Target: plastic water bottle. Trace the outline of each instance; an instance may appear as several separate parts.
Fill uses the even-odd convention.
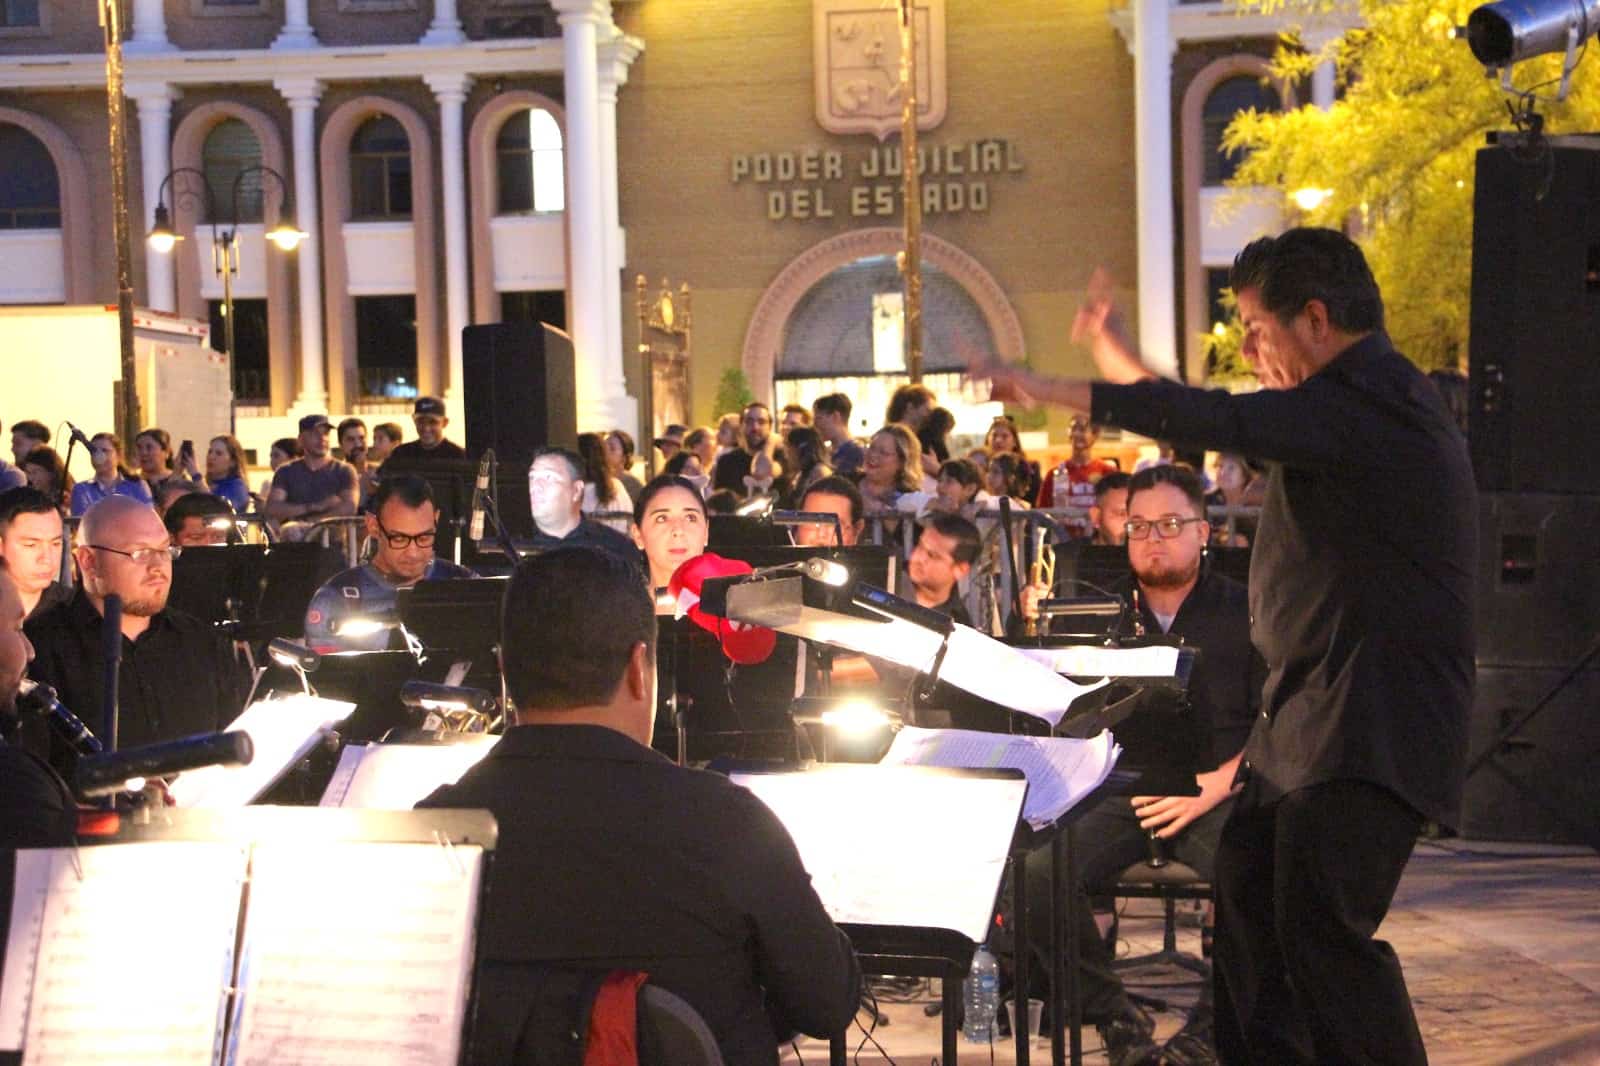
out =
[[[994,1040],[996,1018],[999,1005],[999,973],[997,960],[984,944],[979,946],[973,957],[969,975],[963,983],[964,1003],[964,1016],[963,1033],[968,1040],[975,1043],[989,1044]]]

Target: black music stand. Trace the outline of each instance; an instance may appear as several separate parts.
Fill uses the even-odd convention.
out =
[[[500,692],[499,665],[497,651],[500,640],[500,610],[508,581],[504,578],[481,578],[473,580],[425,580],[398,590],[397,607],[401,623],[421,644],[429,661],[438,656],[472,663],[465,683]]]

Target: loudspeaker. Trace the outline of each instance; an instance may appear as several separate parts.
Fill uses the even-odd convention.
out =
[[[1531,140],[1500,133],[1476,157],[1470,328],[1470,448],[1480,489],[1502,492],[1600,493],[1600,466],[1582,442],[1593,438],[1596,411],[1600,411],[1600,228],[1600,135],[1553,137]]]
[[[1600,531],[1600,497],[1485,493],[1480,495],[1477,648],[1479,666],[1568,668],[1582,657],[1600,629],[1600,550],[1595,543]]]
[[[525,472],[536,449],[546,445],[575,448],[577,431],[574,352],[567,334],[547,324],[501,323],[466,327],[463,331],[463,365],[465,386],[466,450],[474,460],[490,447],[503,467]]]
[[[1593,771],[1600,752],[1600,669],[1582,670],[1561,686],[1569,671],[1562,668],[1480,667],[1469,734],[1469,756],[1475,759],[1501,732],[1553,691],[1554,695],[1540,711],[1466,777],[1459,828],[1462,836],[1480,839],[1583,844],[1600,849],[1600,775]]]

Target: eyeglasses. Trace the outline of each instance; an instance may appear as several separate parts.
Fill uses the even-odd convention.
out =
[[[1130,519],[1126,522],[1125,529],[1128,540],[1146,540],[1153,529],[1157,531],[1159,539],[1172,539],[1178,537],[1186,525],[1206,521],[1200,517],[1182,518],[1175,516],[1168,516],[1156,520]]]
[[[380,519],[376,523],[388,546],[394,550],[403,550],[413,545],[422,548],[431,548],[435,543],[437,532],[437,527],[421,533],[413,534],[389,531],[382,524]]]
[[[147,566],[163,564],[169,565],[177,559],[183,550],[177,546],[139,548],[131,551],[106,546],[89,544],[88,547],[94,550],[106,551],[132,559],[136,565]]]

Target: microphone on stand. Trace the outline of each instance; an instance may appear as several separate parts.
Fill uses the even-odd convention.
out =
[[[478,470],[471,505],[471,514],[469,526],[469,539],[475,542],[481,540],[484,535],[485,509],[485,497],[489,487],[490,471],[494,456],[493,449],[485,449]]]
[[[123,635],[121,629],[124,603],[119,595],[112,593],[105,597],[103,605],[103,623],[104,693],[102,711],[104,746],[114,752],[118,746],[119,686]]]
[[[77,427],[69,421],[65,421],[65,425],[69,428],[71,441],[78,443],[87,449],[91,449],[91,444],[89,438]]]

